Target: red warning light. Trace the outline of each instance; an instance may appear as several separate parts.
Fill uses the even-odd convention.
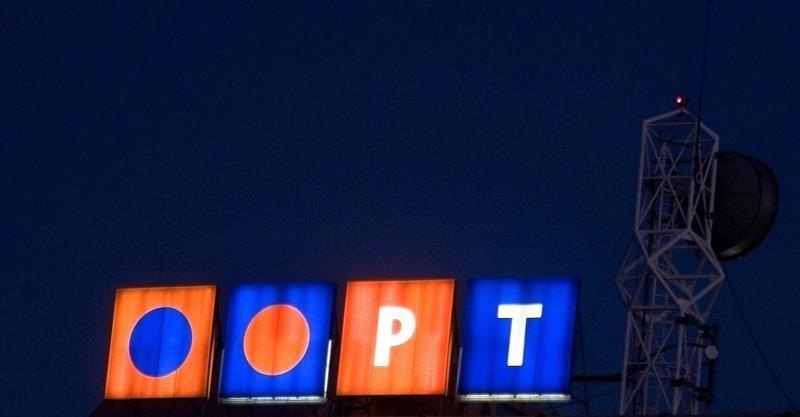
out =
[[[685,107],[688,103],[688,99],[680,95],[675,97],[675,104],[679,107]]]

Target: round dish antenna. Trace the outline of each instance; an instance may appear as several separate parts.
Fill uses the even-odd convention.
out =
[[[711,237],[711,245],[719,260],[724,261],[742,258],[758,246],[767,235],[776,217],[779,199],[779,187],[775,175],[767,165],[758,159],[734,151],[720,151],[717,156],[716,192],[714,202],[713,223]]]

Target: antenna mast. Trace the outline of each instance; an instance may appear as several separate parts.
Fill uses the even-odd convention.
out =
[[[725,277],[725,273],[711,246],[712,224],[718,148],[718,135],[701,123],[684,106],[676,110],[645,120],[643,124],[634,236],[615,279],[627,309],[626,337],[623,364],[619,413],[639,415],[678,414],[697,414],[700,402],[713,400],[714,363],[718,355],[716,345],[716,327],[709,325],[709,315]]]

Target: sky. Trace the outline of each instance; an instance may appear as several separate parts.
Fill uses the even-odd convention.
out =
[[[0,198],[2,260],[0,400],[2,415],[88,415],[102,400],[115,288],[134,285],[216,283],[223,303],[230,285],[244,282],[318,280],[342,283],[352,278],[450,276],[459,280],[488,275],[575,275],[581,278],[580,306],[589,374],[607,374],[621,371],[625,311],[613,280],[632,231],[642,119],[672,110],[675,94],[687,94],[696,112],[701,63],[705,2],[682,0],[666,2],[257,2],[103,1],[10,3],[0,7]],[[713,1],[702,119],[721,136],[721,148],[755,156],[770,165],[781,182],[779,215],[767,239],[749,257],[726,264],[728,277],[768,361],[792,401],[800,403],[797,238],[800,234],[796,139],[800,65],[800,2]],[[707,412],[783,412],[791,408],[762,362],[728,291],[724,288],[712,317],[721,326],[717,398]],[[593,400],[593,413],[616,413],[617,393]],[[591,387],[592,397],[619,388],[612,384]]]

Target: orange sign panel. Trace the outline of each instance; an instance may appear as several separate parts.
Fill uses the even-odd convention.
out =
[[[337,389],[338,395],[391,395],[414,394],[444,394],[446,390],[451,348],[451,329],[454,289],[454,279],[378,281],[350,281],[347,285],[342,334]]]
[[[116,294],[105,395],[109,399],[195,397],[207,397],[209,389],[209,370],[212,357],[212,329],[216,287],[212,286],[183,286],[179,287],[141,288],[119,289]]]

